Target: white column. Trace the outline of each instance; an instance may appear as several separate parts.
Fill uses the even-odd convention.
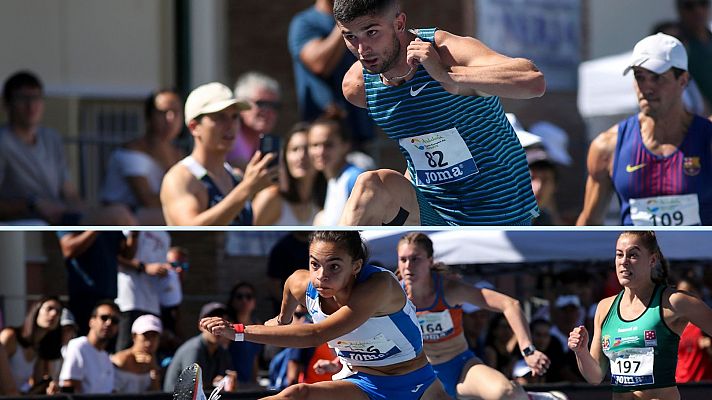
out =
[[[0,254],[2,254],[2,262],[0,262],[0,293],[4,299],[4,307],[3,309],[6,326],[16,326],[22,324],[26,311],[26,301],[25,303],[26,289],[25,240],[25,232],[13,231],[11,232],[0,232]]]
[[[227,5],[225,0],[190,0],[190,26],[191,80],[190,85],[192,89],[201,84],[214,81],[219,81],[231,87],[233,82],[227,82],[227,36],[228,32],[227,17]]]

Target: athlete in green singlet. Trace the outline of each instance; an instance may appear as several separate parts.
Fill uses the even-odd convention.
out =
[[[577,327],[570,333],[568,345],[575,353],[579,369],[589,383],[600,384],[609,369],[614,400],[639,399],[681,399],[675,380],[679,338],[688,322],[695,324],[705,332],[712,333],[712,310],[699,299],[684,291],[678,291],[665,285],[667,279],[668,267],[657,242],[655,233],[651,231],[630,231],[621,233],[616,244],[615,267],[618,281],[625,288],[617,295],[601,300],[596,311],[593,338],[589,353],[588,348],[588,333],[583,326]]]

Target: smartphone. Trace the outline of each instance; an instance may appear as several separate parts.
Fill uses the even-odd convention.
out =
[[[281,138],[274,135],[264,134],[260,136],[259,150],[264,156],[268,153],[275,153],[275,158],[270,162],[269,167],[273,167],[277,165],[279,161],[279,154],[281,143]]]

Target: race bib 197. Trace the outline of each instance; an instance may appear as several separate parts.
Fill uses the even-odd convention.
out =
[[[455,127],[444,131],[399,139],[399,145],[407,151],[413,163],[416,173],[416,185],[440,185],[454,182],[479,173],[478,168],[465,142]]]
[[[636,199],[629,199],[630,211],[632,221],[635,226],[672,226],[695,225],[701,225],[701,221],[699,211],[699,202],[697,194],[688,194],[684,195],[678,195],[660,196]]]
[[[634,348],[612,353],[610,358],[611,384],[619,386],[634,386],[645,385],[654,383],[654,377],[653,373],[654,367],[654,347],[647,347],[645,348]]]

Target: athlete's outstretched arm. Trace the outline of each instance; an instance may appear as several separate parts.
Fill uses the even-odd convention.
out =
[[[586,184],[583,209],[578,218],[576,224],[580,226],[587,225],[602,225],[607,210],[614,191],[611,175],[613,158],[617,139],[617,126],[614,127],[598,135],[592,142],[589,149],[587,160],[588,175]]]
[[[529,326],[519,301],[507,295],[493,290],[476,288],[462,281],[447,278],[445,288],[446,298],[449,304],[460,304],[467,302],[488,310],[503,313],[505,318],[515,334],[520,349],[524,349],[533,344],[530,331]],[[535,375],[543,375],[550,364],[548,357],[540,351],[536,351],[532,356],[528,356],[525,360],[533,371]]]
[[[495,52],[478,40],[471,37],[462,37],[440,30],[435,33],[435,45],[417,39],[411,42],[407,49],[408,62],[413,64],[421,63],[432,77],[440,82],[446,90],[459,95],[494,95],[507,98],[524,99],[543,96],[546,86],[543,73],[529,60],[521,58],[511,58]]]
[[[398,283],[389,273],[374,273],[368,280],[361,283],[353,289],[349,301],[322,321],[314,324],[294,324],[278,326],[250,325],[244,327],[244,340],[259,343],[298,348],[315,347],[352,331],[361,325],[372,316],[377,315],[386,307],[390,307],[396,300],[395,295],[398,292],[404,301],[404,295]],[[228,321],[218,317],[211,317],[200,320],[200,327],[216,335],[221,335],[233,340],[236,332],[232,324]]]

